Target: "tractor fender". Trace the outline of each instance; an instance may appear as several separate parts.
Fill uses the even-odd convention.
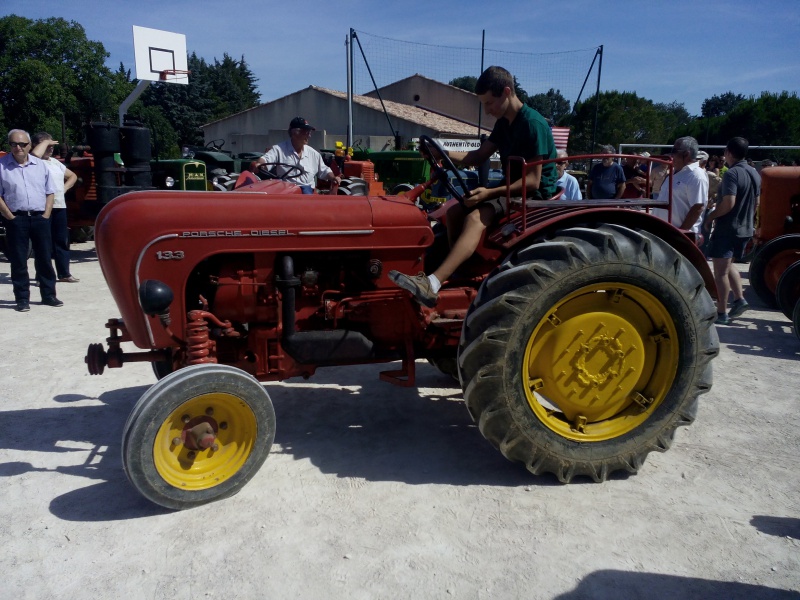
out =
[[[690,261],[703,279],[705,286],[712,298],[717,299],[717,290],[715,281],[707,260],[696,244],[680,230],[660,218],[642,211],[618,208],[602,207],[576,211],[563,212],[557,208],[552,215],[544,214],[542,218],[538,218],[536,224],[523,232],[509,244],[504,246],[510,250],[515,250],[528,245],[532,242],[550,238],[556,235],[558,231],[572,227],[595,227],[603,223],[617,224],[635,230],[644,230],[664,240]],[[547,208],[542,211],[550,212]]]

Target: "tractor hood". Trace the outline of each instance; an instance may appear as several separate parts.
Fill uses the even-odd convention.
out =
[[[375,197],[336,195],[269,194],[265,192],[211,192],[144,191],[125,194],[115,199],[103,208],[96,221],[95,236],[98,258],[105,278],[133,340],[140,347],[150,347],[153,342],[138,302],[138,287],[143,280],[156,279],[169,285],[178,301],[184,298],[186,280],[194,267],[209,256],[230,253],[249,253],[334,252],[348,250],[381,250],[400,260],[415,260],[433,243],[433,235],[425,214],[406,198],[393,196]]]

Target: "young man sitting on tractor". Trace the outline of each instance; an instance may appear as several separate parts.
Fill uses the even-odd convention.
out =
[[[476,84],[476,93],[486,114],[493,116],[497,121],[491,134],[478,149],[467,152],[447,152],[447,157],[455,163],[468,166],[479,166],[499,151],[506,174],[510,176],[510,196],[521,196],[524,184],[529,199],[547,200],[555,194],[557,177],[555,163],[534,166],[528,169],[524,182],[522,176],[522,167],[519,163],[507,164],[508,156],[520,156],[529,162],[556,158],[556,147],[550,127],[539,113],[521,102],[514,92],[514,78],[506,69],[492,65],[482,73]],[[451,250],[440,266],[430,276],[422,273],[412,277],[394,270],[389,273],[391,280],[414,296],[418,302],[428,307],[435,306],[441,286],[463,262],[467,260],[477,248],[484,230],[505,210],[506,185],[495,187],[479,187],[466,194],[464,204],[455,205],[447,212],[447,229]]]

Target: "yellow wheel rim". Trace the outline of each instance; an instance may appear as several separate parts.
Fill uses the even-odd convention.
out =
[[[159,429],[154,442],[153,455],[156,470],[165,481],[174,487],[185,490],[205,490],[221,484],[240,470],[252,452],[258,433],[256,416],[247,403],[234,395],[223,393],[213,393],[199,396],[184,402],[166,418]],[[215,428],[217,449],[193,449],[184,443],[186,435],[184,430],[199,420],[206,420]]]
[[[677,330],[669,312],[655,296],[634,285],[608,282],[584,287],[564,298],[551,308],[532,331],[524,354],[523,382],[527,400],[536,417],[551,430],[568,439],[584,442],[593,442],[613,439],[631,431],[647,420],[664,400],[677,372],[679,357]]]

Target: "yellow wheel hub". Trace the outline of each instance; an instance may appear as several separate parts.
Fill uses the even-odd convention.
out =
[[[222,483],[241,469],[250,455],[258,435],[256,416],[246,402],[233,395],[224,393],[214,393],[198,396],[183,403],[166,418],[159,429],[154,442],[153,451],[154,465],[160,476],[172,486],[186,490],[202,490],[212,488]],[[207,422],[214,432],[214,444],[206,448],[198,446],[192,436],[192,429]]]
[[[664,399],[677,372],[679,354],[677,332],[670,313],[656,297],[637,286],[617,283],[604,283],[585,287],[567,296],[551,308],[531,333],[524,356],[523,383],[529,405],[539,420],[559,435],[577,441],[601,441],[618,437],[636,428],[650,416]]]

